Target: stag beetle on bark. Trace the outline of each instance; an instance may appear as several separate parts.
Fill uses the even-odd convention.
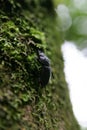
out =
[[[40,80],[40,83],[42,87],[46,86],[49,81],[51,74],[50,60],[49,59],[45,54],[43,54],[45,53],[40,50],[38,50],[38,60],[42,66],[41,69],[40,74],[40,78],[39,76]]]
[[[51,75],[51,71],[50,62],[49,58],[44,54],[43,49],[41,49],[37,47],[36,48],[36,43],[30,39],[29,40],[28,44],[30,44],[34,47],[36,51],[38,56],[38,60],[42,67],[41,66],[39,78],[39,82],[42,87],[46,86],[49,81]]]

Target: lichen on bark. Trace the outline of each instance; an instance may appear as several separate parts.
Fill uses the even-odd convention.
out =
[[[79,130],[79,126],[73,115],[71,103],[70,103],[68,90],[67,85],[65,81],[63,70],[63,60],[60,47],[62,41],[62,37],[56,28],[57,25],[56,20],[56,14],[54,10],[53,4],[51,0],[48,1],[44,0],[29,0],[31,1],[25,0],[0,0],[0,58],[0,130],[74,130]],[[39,77],[39,71],[41,66],[37,59],[37,49],[35,48],[39,48],[43,49],[47,56],[50,58],[53,75],[54,75],[47,86],[43,88],[40,85],[38,81]],[[49,7],[50,4],[50,9]]]

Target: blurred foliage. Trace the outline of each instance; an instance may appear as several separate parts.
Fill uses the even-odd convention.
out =
[[[68,0],[64,2],[62,1],[64,0],[60,0],[63,2],[59,2],[59,5],[62,5],[61,14],[63,13],[65,16],[67,18],[63,19],[65,18],[62,18],[63,25],[64,24],[66,23],[66,27],[67,26],[71,18],[72,25],[71,23],[71,26],[66,30],[64,30],[64,37],[66,40],[73,41],[77,44],[79,48],[83,48],[87,47],[87,28],[86,30],[87,22],[87,7],[86,9],[87,5],[87,1],[73,0]],[[65,12],[63,12],[64,6],[67,10],[66,14]],[[69,15],[69,17],[66,16]],[[67,23],[65,22],[68,21]]]
[[[0,130],[79,130],[79,126],[76,120],[73,115],[72,108],[69,98],[69,94],[66,82],[65,81],[63,70],[63,60],[61,52],[61,43],[63,42],[64,36],[63,32],[58,32],[57,25],[56,17],[57,17],[56,13],[54,10],[54,6],[51,0],[48,1],[44,0],[0,0]],[[37,59],[37,49],[35,48],[40,48],[44,50],[44,51],[51,60],[51,64],[53,75],[49,83],[46,87],[42,88],[39,83],[40,71],[41,66]]]

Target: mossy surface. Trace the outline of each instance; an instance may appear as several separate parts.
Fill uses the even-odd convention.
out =
[[[24,1],[24,0],[19,1],[13,0],[0,0],[0,58],[0,130],[79,130],[79,126],[76,120],[73,115],[72,108],[69,98],[69,94],[68,90],[63,71],[63,60],[60,47],[63,40],[63,35],[59,33],[55,26],[57,26],[56,19],[56,15],[53,6],[52,1],[46,2],[46,0],[32,0],[28,1],[28,0]],[[46,87],[42,88],[39,82],[41,64],[37,61],[38,56],[37,55],[37,48],[43,49],[46,55],[50,58],[53,75],[49,83]],[[50,8],[48,7],[50,3]]]

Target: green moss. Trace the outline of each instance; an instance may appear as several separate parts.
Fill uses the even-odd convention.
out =
[[[53,11],[53,6],[52,1],[50,1],[46,3],[46,1],[35,0],[31,1],[22,1],[22,2],[14,0],[10,0],[4,1],[1,2],[0,17],[0,130],[58,130],[79,130],[79,126],[73,115],[71,103],[70,103],[68,90],[67,85],[65,81],[63,70],[63,60],[60,47],[63,40],[62,35],[57,31],[56,26],[57,25],[56,20],[56,15],[54,9]],[[46,87],[42,88],[39,83],[39,76],[41,66],[37,59],[37,48],[42,48],[46,54],[47,54],[51,61],[51,65],[54,78],[51,79],[49,83]],[[50,7],[51,12],[49,11],[48,6],[49,2],[50,2]]]

